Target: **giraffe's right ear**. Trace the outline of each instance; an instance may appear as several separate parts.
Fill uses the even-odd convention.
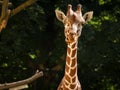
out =
[[[62,22],[63,22],[66,16],[65,15],[62,11],[56,10],[55,11],[55,12],[57,19],[61,21]]]

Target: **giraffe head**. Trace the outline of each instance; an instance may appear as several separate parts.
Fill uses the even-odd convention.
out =
[[[55,10],[56,16],[59,21],[63,22],[65,29],[64,31],[65,35],[65,40],[68,44],[74,42],[76,42],[77,41],[79,36],[81,35],[82,27],[85,23],[91,19],[93,15],[93,11],[88,12],[83,15],[82,16],[81,6],[82,8],[81,4],[78,4],[76,11],[73,11],[72,9],[72,5],[69,4],[68,7],[66,15],[61,11],[57,10]]]

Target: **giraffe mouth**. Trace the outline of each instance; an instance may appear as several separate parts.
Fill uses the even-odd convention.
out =
[[[70,34],[66,37],[65,41],[68,43],[71,43],[77,41],[76,38],[76,33],[70,32],[72,33],[68,33]]]

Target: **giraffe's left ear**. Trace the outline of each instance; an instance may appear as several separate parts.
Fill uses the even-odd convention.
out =
[[[86,22],[91,20],[93,16],[93,11],[90,11],[86,13],[83,15],[83,17],[85,21]]]
[[[55,11],[56,16],[59,21],[63,22],[66,16],[65,15],[62,11],[56,10]]]

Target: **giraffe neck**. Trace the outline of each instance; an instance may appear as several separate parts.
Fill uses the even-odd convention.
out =
[[[77,74],[77,46],[78,42],[74,42],[72,43],[67,45],[67,54],[66,59],[65,72],[65,76],[66,82],[71,83],[76,83],[78,79]]]
[[[81,87],[81,85],[78,79],[77,72],[77,46],[78,42],[73,42],[75,43],[69,44],[67,46],[67,52],[66,61],[65,70],[65,74],[57,90],[82,90]]]

